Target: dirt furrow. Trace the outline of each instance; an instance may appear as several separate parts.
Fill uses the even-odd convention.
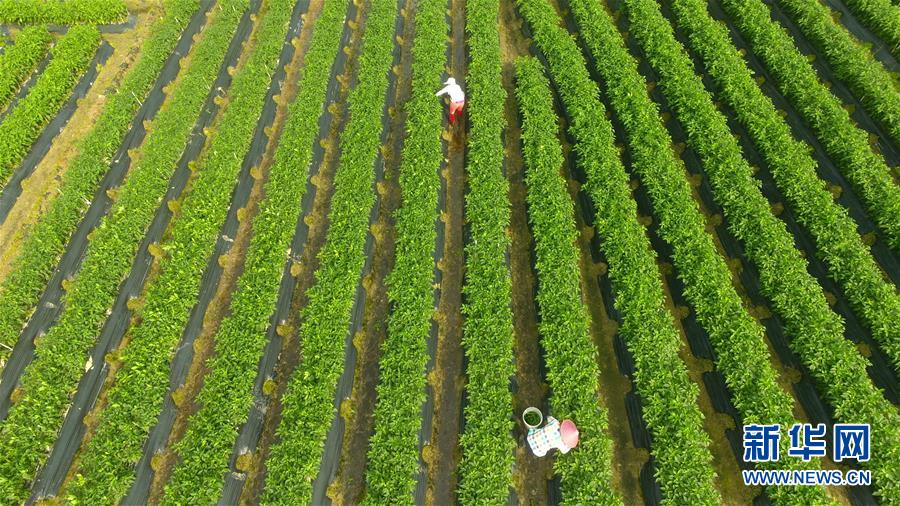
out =
[[[428,476],[425,500],[428,505],[455,504],[457,478],[456,471],[460,457],[458,443],[463,413],[462,394],[464,379],[464,358],[462,346],[462,316],[461,311],[464,253],[464,227],[465,157],[466,121],[461,121],[455,126],[449,126],[445,134],[448,162],[442,172],[444,183],[444,210],[442,214],[444,247],[438,267],[441,275],[437,320],[438,328],[434,366],[429,373],[428,382],[432,392],[433,404],[430,443],[423,451],[423,458],[428,468]],[[466,74],[465,21],[465,4],[463,0],[451,0],[450,8],[451,30],[451,47],[450,74],[460,81]]]
[[[365,292],[365,307],[362,321],[351,329],[356,360],[352,391],[349,397],[341,402],[340,415],[344,420],[344,433],[337,476],[328,487],[328,495],[333,504],[359,504],[365,487],[364,477],[369,440],[374,430],[374,413],[379,372],[380,348],[385,336],[390,307],[384,282],[387,275],[393,268],[396,233],[393,215],[400,204],[400,190],[397,179],[404,137],[407,112],[404,106],[411,92],[411,51],[415,30],[415,1],[406,0],[400,11],[403,25],[399,50],[400,62],[393,68],[397,79],[395,92],[390,109],[390,122],[388,139],[383,148],[384,172],[382,180],[377,183],[379,202],[378,218],[372,229],[374,244],[370,270],[363,280]]]

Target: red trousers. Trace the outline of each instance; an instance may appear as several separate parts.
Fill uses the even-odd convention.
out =
[[[449,108],[449,119],[451,124],[455,124],[457,117],[461,118],[464,105],[463,100],[458,102],[451,102]]]

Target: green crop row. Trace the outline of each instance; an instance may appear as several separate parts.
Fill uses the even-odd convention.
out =
[[[730,231],[744,243],[746,256],[758,266],[762,292],[770,299],[792,337],[791,345],[834,407],[837,419],[849,423],[869,423],[880,447],[873,448],[871,461],[864,465],[873,469],[877,485],[885,497],[900,497],[896,470],[900,468],[900,419],[896,411],[872,383],[866,371],[868,362],[844,336],[843,322],[829,307],[822,289],[807,271],[807,262],[794,246],[794,239],[781,221],[772,214],[770,205],[760,191],[752,172],[727,124],[726,118],[717,109],[699,76],[694,73],[693,62],[675,38],[672,28],[662,15],[656,0],[626,0],[631,31],[640,43],[649,62],[659,74],[662,91],[688,134],[688,142],[703,161],[716,201],[721,205]]]
[[[589,50],[599,74],[607,85],[606,90],[614,111],[624,124],[634,170],[639,173],[647,188],[660,223],[659,234],[673,249],[672,257],[680,279],[684,282],[686,296],[696,312],[698,322],[706,329],[716,353],[716,363],[732,393],[734,403],[746,423],[778,423],[787,428],[794,422],[791,397],[778,385],[777,374],[771,364],[762,326],[745,310],[741,299],[734,287],[731,273],[724,259],[718,254],[712,236],[705,231],[706,223],[684,174],[684,167],[672,148],[672,141],[660,117],[658,108],[646,91],[646,83],[638,71],[638,62],[628,51],[611,15],[597,3],[586,0],[570,0],[569,4],[581,30],[580,34]],[[784,488],[769,490],[773,499],[781,503],[814,503],[823,501],[823,489],[810,487]],[[799,467],[799,461],[791,461],[792,466]]]
[[[260,210],[253,220],[253,232],[244,267],[230,305],[231,313],[223,322],[215,337],[215,357],[207,363],[211,370],[197,399],[201,411],[191,417],[185,437],[175,447],[181,458],[165,490],[164,502],[182,504],[215,502],[221,490],[223,478],[228,471],[228,461],[239,427],[246,419],[253,402],[253,381],[265,341],[269,318],[275,307],[278,287],[285,262],[285,254],[301,211],[301,201],[305,191],[308,172],[332,63],[338,50],[345,9],[344,2],[326,2],[324,9],[314,23],[312,40],[304,60],[298,95],[289,108],[287,123],[280,139]],[[257,43],[263,43],[251,57],[243,82],[265,93],[271,78],[272,68],[285,35],[294,1],[281,0],[270,4],[257,36]],[[158,364],[160,378],[166,371],[165,363]],[[262,78],[264,83],[252,84]]]
[[[887,45],[887,49],[896,57],[900,58],[900,6],[890,0],[845,0],[845,4],[862,23],[876,34]]]
[[[0,344],[10,347],[14,346],[26,320],[38,302],[42,290],[52,275],[54,267],[97,189],[100,182],[131,124],[132,120],[174,49],[191,16],[198,8],[198,0],[169,0],[166,5],[166,16],[151,28],[151,34],[142,48],[138,62],[128,73],[119,89],[109,95],[95,126],[78,145],[78,152],[63,175],[58,194],[51,200],[48,210],[37,222],[25,238],[19,254],[11,261],[9,274],[0,286]],[[0,369],[9,355],[6,347],[0,345]]]
[[[833,19],[831,9],[817,0],[779,0],[779,4],[790,13],[805,35],[817,46],[828,62],[835,76],[848,84],[851,90],[858,96],[869,113],[885,127],[894,141],[900,144],[900,97],[892,77],[879,61],[875,60],[870,50],[862,45],[841,25]]]
[[[302,311],[298,339],[303,359],[289,379],[283,399],[282,419],[277,430],[278,442],[271,447],[262,502],[266,504],[307,504],[311,501],[312,484],[318,472],[327,431],[335,415],[334,398],[338,380],[342,373],[345,348],[355,296],[365,261],[365,246],[371,212],[375,202],[374,186],[374,167],[382,136],[382,117],[388,89],[388,76],[393,62],[394,22],[398,13],[396,0],[371,0],[364,30],[358,68],[358,83],[350,92],[348,98],[349,115],[340,140],[341,154],[334,181],[335,189],[329,214],[330,225],[323,248],[318,255],[320,265],[315,274],[316,282],[307,292],[308,303]],[[227,385],[223,395],[230,395]]]
[[[596,206],[595,225],[603,251],[607,259],[617,307],[622,313],[621,333],[635,360],[635,383],[642,400],[644,418],[653,437],[651,452],[656,457],[657,477],[666,502],[670,504],[719,504],[721,500],[716,488],[708,437],[703,427],[703,416],[697,404],[698,388],[689,378],[686,366],[679,356],[682,340],[666,307],[665,297],[655,256],[644,228],[638,221],[636,204],[631,195],[628,178],[614,143],[613,130],[599,97],[598,87],[590,78],[583,56],[572,37],[558,25],[559,18],[546,0],[518,0],[519,8],[532,29],[534,41],[548,61],[551,73],[570,121],[569,132],[575,141],[576,161],[587,177],[584,188]],[[593,495],[582,492],[576,480],[569,479],[570,487],[563,490],[563,499],[573,504],[592,503]],[[569,459],[560,459],[558,464],[565,480]],[[590,480],[591,468],[580,471]],[[656,150],[670,149],[664,145],[657,145]]]
[[[307,292],[309,302],[302,312],[299,342],[303,352],[302,362],[289,380],[283,400],[283,418],[277,430],[280,441],[272,447],[263,499],[265,504],[304,504],[309,502],[312,482],[317,474],[326,432],[335,413],[334,396],[337,381],[341,374],[350,314],[365,258],[364,250],[369,218],[375,199],[372,187],[374,180],[373,164],[378,150],[382,131],[381,119],[388,86],[387,74],[391,68],[396,4],[393,0],[373,0],[367,18],[359,61],[358,84],[350,93],[348,100],[349,118],[340,140],[341,155],[334,183],[335,191],[329,216],[330,225],[324,247],[318,256],[321,265],[316,272],[316,283]]]
[[[722,5],[741,32],[749,41],[755,54],[759,56],[773,75],[779,88],[794,105],[813,130],[829,155],[858,192],[873,220],[884,233],[888,244],[896,250],[900,250],[900,186],[895,185],[889,168],[882,157],[874,152],[869,144],[867,133],[854,124],[840,102],[819,79],[811,64],[798,50],[789,34],[776,22],[772,20],[769,8],[762,1],[723,0]]]
[[[52,38],[46,28],[42,26],[24,28],[15,38],[15,43],[6,47],[4,52],[0,56],[0,111],[4,110],[18,91],[23,82],[30,76],[41,60],[47,53]]]
[[[78,23],[95,24],[103,24],[123,21],[128,14],[124,0],[0,0],[0,23],[31,24],[46,24],[69,25]]]
[[[500,2],[496,0],[467,0],[466,5],[466,30],[469,54],[467,83],[469,96],[467,103],[469,125],[466,175],[468,190],[465,199],[465,216],[470,228],[470,236],[465,247],[465,271],[462,313],[464,317],[462,343],[468,361],[466,366],[468,403],[465,409],[465,428],[459,443],[462,450],[459,494],[462,504],[505,504],[510,484],[515,443],[510,434],[512,427],[512,397],[509,391],[510,377],[514,374],[511,296],[511,278],[506,260],[510,240],[508,234],[510,211],[507,180],[503,171],[504,147],[501,134],[506,126],[504,109],[506,96],[501,77],[499,22]]]
[[[696,0],[675,0],[673,8],[679,24],[688,34],[691,45],[703,59],[708,73],[718,83],[722,95],[748,130],[771,168],[775,181],[796,212],[798,219],[815,237],[821,255],[828,264],[831,276],[844,287],[847,299],[868,324],[875,338],[881,343],[896,367],[900,369],[900,300],[893,286],[884,280],[878,267],[856,230],[856,226],[844,208],[834,202],[832,195],[817,176],[816,165],[808,146],[792,137],[790,129],[775,109],[771,101],[757,86],[738,51],[731,44],[727,29],[709,16],[704,2]]]
[[[222,64],[229,43],[249,0],[228,0],[220,3],[214,20],[206,29],[191,58],[191,64],[181,77],[167,105],[158,114],[142,148],[140,158],[136,160],[109,213],[93,233],[82,266],[68,286],[62,302],[65,308],[56,323],[35,345],[35,357],[22,374],[20,399],[12,407],[0,430],[0,499],[18,503],[27,497],[26,485],[36,467],[46,456],[60,426],[71,395],[83,373],[88,354],[118,293],[119,285],[128,273],[141,240],[166,192],[171,174],[184,150],[197,118]]]
[[[4,185],[25,157],[34,142],[70,95],[74,87],[91,62],[100,42],[100,32],[93,26],[79,25],[70,29],[66,35],[51,49],[51,60],[29,91],[26,97],[16,104],[0,125],[0,185]]]
[[[150,281],[145,291],[143,306],[138,312],[138,324],[130,332],[130,342],[119,355],[121,366],[108,393],[107,408],[100,413],[94,434],[83,451],[70,497],[82,503],[103,504],[119,501],[126,494],[134,476],[134,467],[141,457],[143,445],[161,409],[169,384],[169,363],[199,293],[201,277],[215,246],[218,233],[226,217],[234,184],[252,139],[289,25],[294,2],[290,0],[272,0],[261,21],[248,59],[235,76],[228,94],[228,101],[219,121],[221,127],[212,134],[207,158],[197,164],[198,174],[173,223],[170,238],[161,248],[166,253],[159,265],[160,275]],[[304,177],[294,183],[305,189]]]
[[[550,401],[553,417],[574,419],[579,427],[580,439],[578,446],[571,456],[557,455],[562,477],[562,488],[566,496],[585,497],[595,496],[592,504],[620,504],[621,500],[613,490],[612,469],[613,456],[605,403],[601,398],[596,348],[592,340],[588,310],[583,301],[580,286],[580,257],[577,247],[578,234],[574,218],[574,206],[561,173],[564,161],[561,147],[558,141],[559,127],[553,107],[553,97],[539,61],[530,56],[517,61],[517,96],[522,116],[523,152],[527,168],[526,176],[528,212],[534,236],[536,261],[541,342],[547,366],[547,376],[552,394]]]
[[[404,106],[408,114],[406,122],[407,136],[404,143],[399,171],[401,205],[395,214],[397,234],[395,267],[386,279],[387,294],[392,310],[388,320],[387,334],[382,346],[380,382],[377,387],[377,404],[374,412],[375,430],[370,442],[366,475],[366,501],[371,504],[412,503],[419,463],[418,434],[421,427],[421,411],[425,398],[426,365],[429,357],[427,345],[435,305],[433,256],[437,234],[435,223],[441,182],[439,174],[443,160],[441,103],[434,95],[434,90],[439,89],[445,64],[448,29],[445,19],[446,0],[422,0],[417,4],[415,16],[415,36],[412,49],[412,90],[410,99]]]

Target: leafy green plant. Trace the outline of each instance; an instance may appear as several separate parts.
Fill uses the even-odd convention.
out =
[[[387,75],[393,60],[393,29],[397,3],[390,0],[373,0],[364,31],[358,70],[358,83],[350,92],[348,99],[349,118],[340,140],[341,154],[334,181],[335,191],[329,216],[330,225],[323,248],[319,254],[321,265],[316,272],[316,282],[307,292],[309,302],[303,310],[299,338],[303,353],[303,360],[289,380],[283,400],[283,417],[277,431],[280,440],[271,448],[262,503],[308,504],[311,494],[311,484],[317,472],[329,420],[334,416],[334,395],[341,369],[353,300],[364,263],[364,249],[370,214],[375,202],[373,165],[379,148],[382,129],[381,119],[388,87]],[[233,387],[223,373],[222,380],[214,374],[207,379],[199,398],[207,408],[212,402],[231,405],[222,399],[232,396]],[[229,346],[224,354],[217,340],[217,356],[210,363],[213,371],[230,366],[246,351],[240,347]],[[192,429],[195,435],[182,441],[179,449],[206,446],[205,427],[217,433],[216,426],[205,421],[214,418],[208,416]],[[250,406],[249,401],[237,411],[232,408],[224,412],[224,423],[245,418]],[[255,372],[256,361],[248,365]],[[202,410],[194,419],[205,416]],[[223,398],[211,397],[214,392]]]
[[[448,29],[445,18],[446,0],[422,0],[416,5],[412,60],[411,98],[404,106],[407,112],[406,132],[399,170],[401,204],[395,215],[397,232],[395,265],[386,280],[387,294],[391,310],[388,320],[387,333],[382,346],[380,382],[377,387],[377,402],[374,413],[375,430],[370,442],[366,475],[366,502],[373,504],[412,503],[419,462],[418,433],[421,427],[421,411],[425,398],[426,365],[428,360],[427,339],[431,328],[435,302],[433,253],[435,249],[438,194],[441,188],[439,173],[443,161],[441,104],[434,96],[434,90],[440,87],[445,64]]]
[[[727,29],[710,17],[703,2],[694,0],[675,0],[673,8],[679,24],[688,34],[690,43],[703,60],[708,73],[719,85],[719,93],[732,108],[740,121],[744,124],[769,165],[776,183],[795,211],[798,220],[815,238],[819,253],[828,265],[830,274],[843,288],[847,298],[891,358],[895,368],[900,368],[900,300],[891,284],[885,281],[870,252],[857,232],[856,225],[845,209],[833,201],[832,195],[816,174],[816,164],[807,145],[793,138],[789,126],[784,122],[772,103],[755,83],[740,54],[731,44]]]
[[[813,129],[829,156],[854,187],[873,220],[885,235],[886,242],[894,249],[900,251],[900,187],[894,182],[890,169],[881,156],[873,151],[866,132],[854,124],[840,102],[819,79],[810,63],[795,46],[792,38],[778,23],[772,20],[769,8],[761,1],[722,0],[722,5],[740,31],[775,78],[777,87],[792,102],[809,126]]]
[[[228,102],[218,123],[223,126],[214,131],[209,140],[208,157],[197,165],[198,176],[173,223],[170,238],[162,247],[166,253],[159,265],[159,276],[151,280],[146,288],[137,326],[131,329],[129,344],[120,353],[121,368],[107,394],[106,408],[99,413],[97,428],[84,449],[69,497],[80,502],[99,504],[121,500],[133,480],[134,466],[141,457],[144,443],[160,412],[169,384],[169,364],[192,308],[197,302],[202,274],[216,243],[217,235],[225,220],[234,184],[253,137],[288,28],[294,2],[290,0],[271,1],[260,24],[247,60],[235,75],[228,93]],[[293,197],[305,191],[305,178],[297,178],[293,167],[284,163],[284,150],[298,139],[293,129],[292,136],[282,138],[281,163],[275,166],[262,206],[268,212],[273,203],[284,208],[297,207]],[[334,32],[340,30],[341,17],[339,13],[321,21]],[[284,171],[292,173],[286,192]],[[327,65],[310,74],[328,74]],[[317,115],[311,114],[302,121],[316,121]],[[314,98],[304,89],[304,102]],[[321,110],[322,98],[313,103]],[[301,85],[314,84],[310,78]],[[319,85],[320,95],[324,95],[324,87]],[[290,224],[284,224],[284,230],[291,230]],[[320,36],[314,43],[321,45]]]
[[[653,437],[651,452],[656,457],[657,475],[665,500],[670,504],[719,504],[721,500],[715,486],[708,436],[703,429],[703,416],[697,404],[698,387],[689,378],[686,366],[679,356],[682,341],[665,306],[665,297],[656,260],[643,226],[638,221],[636,203],[632,198],[628,178],[614,143],[613,130],[599,97],[598,86],[590,79],[582,53],[569,33],[560,27],[556,13],[545,0],[518,0],[519,9],[532,29],[534,41],[548,61],[550,72],[570,121],[569,132],[575,141],[576,160],[586,177],[584,188],[596,207],[595,225],[603,251],[607,259],[617,307],[622,313],[621,333],[635,360],[635,384],[643,402],[643,415]],[[557,469],[563,477],[563,501],[574,504],[586,504],[595,501],[589,487],[581,487],[595,479],[596,469],[576,467],[570,459],[559,459]],[[655,149],[668,149],[660,144]]]
[[[580,257],[577,247],[578,234],[574,218],[574,205],[569,196],[561,170],[564,161],[560,144],[555,140],[559,133],[559,125],[553,109],[553,98],[541,65],[535,58],[527,57],[516,61],[517,83],[516,93],[522,115],[522,135],[524,156],[527,168],[526,177],[528,212],[534,236],[535,246],[541,342],[547,366],[547,377],[552,394],[550,400],[553,415],[559,418],[571,418],[578,424],[580,436],[577,450],[569,455],[557,455],[557,462],[564,469],[562,487],[567,494],[575,488],[577,497],[595,496],[591,504],[622,504],[612,486],[612,442],[608,433],[607,411],[600,390],[596,348],[592,340],[588,310],[583,301],[580,286]]]
[[[47,211],[26,235],[18,255],[11,260],[9,273],[0,286],[0,344],[0,368],[9,356],[7,349],[14,346],[26,320],[38,302],[42,289],[48,281],[73,232],[80,220],[131,124],[132,120],[175,47],[182,32],[199,6],[198,0],[168,0],[164,17],[151,28],[149,36],[133,69],[128,72],[121,86],[110,94],[93,128],[77,146],[78,152],[63,175],[58,194],[51,199]]]
[[[469,124],[465,210],[470,236],[465,248],[465,271],[462,312],[464,316],[462,343],[467,359],[467,405],[465,409],[466,426],[460,437],[462,452],[459,492],[461,503],[468,504],[504,503],[508,495],[515,443],[509,434],[512,428],[512,398],[509,392],[509,379],[514,373],[510,274],[506,261],[509,244],[507,232],[510,216],[507,180],[503,172],[503,148],[502,133],[505,126],[504,108],[506,97],[501,78],[500,41],[498,30],[500,2],[496,0],[468,0],[466,4],[466,30],[469,53],[467,84],[469,96],[467,103]]]
[[[91,62],[100,42],[100,32],[94,27],[79,25],[70,29],[66,35],[51,49],[51,60],[25,98],[18,102],[0,124],[0,184],[5,184],[25,157],[34,142],[71,94],[72,90]]]
[[[742,240],[746,256],[758,267],[762,292],[771,302],[792,338],[790,344],[835,409],[837,419],[846,423],[871,423],[874,438],[881,442],[866,466],[872,469],[876,485],[885,498],[900,497],[896,469],[900,468],[900,418],[894,408],[873,384],[866,371],[868,362],[844,336],[843,322],[829,307],[821,288],[807,271],[807,263],[794,245],[794,239],[787,231],[784,223],[773,215],[769,203],[759,190],[759,184],[727,124],[726,118],[717,109],[699,76],[694,73],[692,60],[675,38],[672,28],[661,13],[655,0],[626,0],[630,29],[640,44],[647,59],[659,75],[661,89],[687,133],[689,143],[703,161],[715,200],[721,205],[728,226],[734,236]]]
[[[36,357],[26,368],[20,380],[22,395],[0,428],[0,498],[10,502],[20,502],[27,498],[26,484],[52,444],[63,419],[65,409],[83,373],[88,354],[118,293],[119,285],[128,273],[141,240],[167,190],[171,173],[183,151],[202,107],[224,59],[229,42],[248,4],[247,0],[227,0],[218,5],[215,17],[196,46],[191,62],[173,91],[168,104],[158,114],[142,148],[140,158],[136,160],[110,212],[96,229],[81,266],[63,298],[64,309],[57,322],[41,340],[35,351]]]
[[[771,364],[762,326],[748,313],[733,285],[732,276],[725,261],[717,252],[712,237],[705,230],[706,221],[694,199],[681,162],[675,154],[671,139],[660,117],[658,108],[646,91],[646,82],[638,71],[638,62],[628,51],[611,15],[597,3],[583,0],[570,0],[569,4],[596,69],[606,84],[606,92],[614,111],[624,124],[633,168],[641,177],[647,189],[660,224],[659,235],[672,246],[672,257],[687,298],[694,308],[698,321],[707,331],[716,354],[716,365],[731,390],[734,402],[746,423],[778,423],[786,428],[794,423],[791,397],[777,384],[777,375]],[[796,486],[794,489],[777,488],[770,491],[771,498],[780,503],[802,502],[809,504],[824,501],[823,489]],[[790,460],[793,468],[802,467],[798,461]]]
[[[285,251],[289,246],[300,212],[320,116],[322,112],[332,63],[338,51],[346,4],[342,2],[326,2],[320,15],[313,21],[313,32],[308,50],[304,56],[297,96],[288,109],[286,124],[280,137],[259,211],[253,219],[251,237],[244,266],[230,304],[230,315],[224,320],[215,336],[215,358],[207,362],[211,370],[197,399],[200,410],[190,419],[186,434],[175,449],[182,458],[166,488],[163,500],[171,503],[214,502],[220,491],[238,428],[246,419],[253,402],[253,386],[257,366],[265,344],[268,321],[276,305],[279,284],[285,263]],[[260,89],[264,92],[270,81],[272,72],[270,68],[281,44],[294,2],[284,0],[269,5],[265,31],[266,49],[254,55],[256,70],[246,74],[245,85],[255,88],[254,75],[262,71],[266,78]],[[165,374],[166,365],[158,362],[159,375]],[[169,342],[167,354],[174,348],[177,338]],[[265,33],[262,26],[257,37]]]
[[[0,112],[6,108],[23,83],[35,69],[41,60],[47,53],[52,38],[46,28],[41,26],[24,28],[15,38],[15,43],[7,46],[0,56]]]
[[[113,23],[123,21],[128,14],[126,6],[123,0],[0,0],[0,23],[31,24],[46,24],[69,25],[78,23],[97,24]]]
[[[900,95],[892,77],[880,62],[873,58],[871,50],[865,47],[833,18],[831,9],[817,0],[779,0],[779,4],[790,13],[807,38],[815,44],[828,62],[835,76],[845,82],[861,101],[871,115],[885,127],[895,143],[900,143]]]
[[[900,6],[890,0],[845,0],[845,4],[851,11],[858,18],[871,30],[878,35],[887,46],[887,48],[895,57],[900,58]]]

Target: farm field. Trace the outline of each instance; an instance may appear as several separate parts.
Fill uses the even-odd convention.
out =
[[[0,504],[629,505],[900,504],[900,5],[882,0],[0,0]],[[529,445],[523,411],[530,407],[579,427],[577,446],[537,457]],[[872,477],[865,483],[747,485],[746,471]],[[868,458],[837,458],[838,424],[869,425]],[[754,462],[748,425],[774,425],[776,459]],[[467,94],[460,118],[451,122],[448,96],[435,96],[452,76]],[[804,459],[793,452],[812,445],[812,427],[797,439],[793,424],[824,425],[822,455]]]

